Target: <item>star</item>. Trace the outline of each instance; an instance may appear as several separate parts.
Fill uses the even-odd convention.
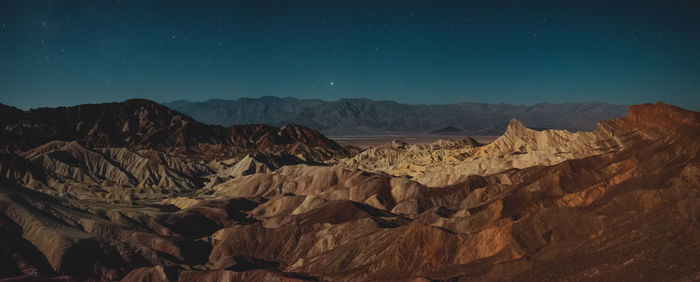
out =
[[[334,82],[332,81],[329,83],[332,88],[334,86]]]

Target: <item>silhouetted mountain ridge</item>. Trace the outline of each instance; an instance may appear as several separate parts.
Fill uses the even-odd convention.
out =
[[[210,100],[202,102],[191,102],[180,100],[164,104],[172,108],[192,116],[202,122],[221,125],[261,123],[277,126],[289,123],[298,124],[316,129],[327,135],[398,134],[423,134],[449,127],[461,128],[464,134],[473,135],[497,135],[503,132],[511,118],[516,118],[535,128],[564,129],[574,131],[591,130],[598,121],[624,116],[628,106],[591,102],[558,104],[541,103],[530,106],[520,105],[474,103],[468,102],[440,105],[411,105],[388,101],[377,101],[366,99],[342,99],[335,101],[326,101],[315,99],[280,98],[267,96],[259,98],[242,98],[235,100]]]

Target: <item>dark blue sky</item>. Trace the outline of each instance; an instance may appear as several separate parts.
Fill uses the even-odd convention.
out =
[[[463,101],[498,103],[531,104],[539,102],[599,101],[622,104],[662,101],[700,111],[700,1],[321,1],[50,1],[0,0],[0,102],[22,108],[116,101],[139,97],[165,102],[180,99],[196,101],[218,98],[229,99],[270,95],[331,100],[347,97],[363,97],[413,103],[447,103]]]

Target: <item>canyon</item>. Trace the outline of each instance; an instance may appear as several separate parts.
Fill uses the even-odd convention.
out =
[[[24,111],[0,104],[0,280],[14,281],[46,279],[65,280],[179,281],[435,280],[524,281],[559,280],[699,280],[700,272],[700,113],[661,103],[630,106],[626,116],[598,122],[591,131],[527,128],[528,123],[509,118],[503,133],[488,145],[469,138],[410,145],[398,140],[364,149],[340,145],[316,130],[300,125],[210,125],[150,100],[136,99],[123,102]]]

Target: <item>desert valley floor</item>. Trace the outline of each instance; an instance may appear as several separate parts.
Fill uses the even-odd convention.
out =
[[[353,146],[362,149],[386,145],[391,143],[396,140],[404,143],[408,146],[411,146],[421,144],[430,144],[444,140],[448,140],[457,141],[471,138],[480,143],[485,144],[493,142],[498,136],[475,136],[431,135],[397,135],[393,136],[380,135],[376,136],[328,136],[328,138],[343,146]]]
[[[277,128],[263,125],[212,126],[148,100],[130,100],[123,102],[24,111],[0,104],[0,281],[40,280],[216,281],[343,280],[492,280],[541,281],[545,280],[638,281],[700,281],[700,114],[662,103],[631,106],[626,117],[599,122],[594,131],[533,130],[513,119],[503,134],[486,143],[484,139],[465,138],[408,143],[388,140],[361,146],[342,145],[309,128],[291,124]]]

